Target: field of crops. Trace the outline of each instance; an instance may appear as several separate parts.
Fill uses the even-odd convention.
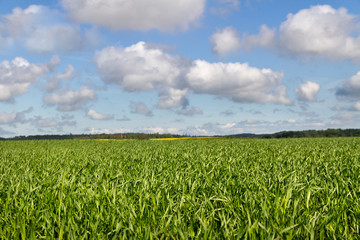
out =
[[[0,141],[0,239],[187,239],[191,238],[216,239],[360,239],[360,138],[328,138],[330,139],[232,140],[221,139],[166,141],[90,141],[71,140],[57,141]]]

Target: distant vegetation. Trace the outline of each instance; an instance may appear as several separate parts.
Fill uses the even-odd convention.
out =
[[[359,137],[360,135],[360,129],[329,129],[325,130],[316,130],[294,131],[283,131],[271,134],[241,134],[231,135],[228,137],[237,138],[302,138],[306,137],[308,138],[327,137]]]
[[[18,136],[11,138],[0,138],[0,140],[49,140],[54,139],[58,140],[69,139],[135,139],[144,140],[160,138],[173,138],[190,137],[187,135],[161,134],[157,133],[153,134],[141,133],[125,133],[107,134],[79,134],[75,135],[71,134],[59,135],[38,135],[22,136]],[[326,130],[316,130],[294,131],[283,131],[271,134],[254,134],[250,133],[238,134],[223,136],[221,137],[232,138],[302,138],[307,137],[307,138],[330,137],[360,137],[360,129],[328,129]]]

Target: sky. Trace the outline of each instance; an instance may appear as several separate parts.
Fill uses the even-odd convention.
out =
[[[338,128],[360,128],[360,0],[299,1],[277,0],[84,0],[0,0],[0,137],[24,136],[42,134],[71,134],[122,133],[130,132],[182,134],[191,135],[222,135],[246,133],[272,133],[280,131]]]

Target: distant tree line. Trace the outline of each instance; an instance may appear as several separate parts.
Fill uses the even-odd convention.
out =
[[[241,138],[308,138],[329,137],[360,137],[360,129],[328,129],[326,130],[315,130],[293,131],[283,131],[271,134],[244,134],[230,135],[230,137]]]
[[[50,135],[37,135],[21,136],[17,136],[10,138],[0,138],[0,140],[54,140],[77,139],[112,139],[116,140],[123,139],[133,139],[144,140],[156,138],[168,138],[181,137],[180,135],[166,134],[162,134],[156,133],[152,134],[140,133],[124,133],[108,134],[102,133],[104,134],[80,134]]]
[[[157,133],[147,134],[149,133],[124,133],[108,134],[102,133],[104,134],[81,134],[49,135],[41,135],[19,136],[14,137],[10,138],[0,138],[0,140],[51,140],[80,139],[132,139],[145,140],[157,138],[169,138],[190,137],[187,135],[161,134]],[[336,137],[360,137],[360,129],[328,129],[326,130],[315,130],[293,131],[283,131],[271,134],[254,134],[248,133],[223,136],[221,137],[234,138],[297,138],[301,138]]]

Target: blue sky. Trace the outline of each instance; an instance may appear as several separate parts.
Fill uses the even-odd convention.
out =
[[[202,135],[249,133],[272,133],[277,131],[337,128],[360,128],[360,4],[359,0],[335,1],[234,0],[180,0],[176,1],[160,0],[16,0],[10,1],[0,0],[0,136],[9,137],[18,135],[138,132]]]

